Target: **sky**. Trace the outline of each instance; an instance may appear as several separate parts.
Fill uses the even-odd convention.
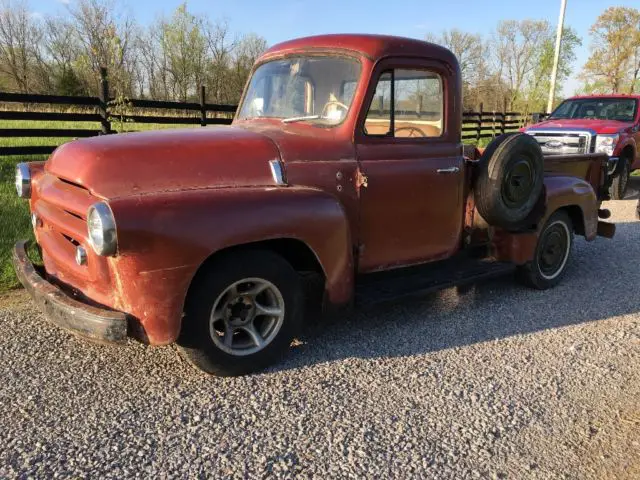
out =
[[[444,29],[456,28],[465,31],[487,35],[491,33],[499,20],[532,18],[545,19],[556,26],[561,0],[537,0],[533,2],[513,0],[326,0],[189,0],[188,4],[190,12],[206,14],[212,18],[223,18],[227,20],[233,32],[260,34],[271,45],[288,39],[309,35],[327,33],[377,33],[422,38],[428,33],[439,33]],[[600,13],[610,6],[626,6],[640,9],[640,0],[567,0],[565,25],[574,28],[583,41],[583,45],[578,49],[572,77],[565,83],[563,92],[566,96],[572,94],[580,85],[576,77],[589,55],[589,29]],[[122,1],[143,26],[163,15],[169,16],[182,1],[178,0],[144,0]],[[64,11],[66,5],[74,0],[30,0],[30,4],[34,12],[42,14]]]

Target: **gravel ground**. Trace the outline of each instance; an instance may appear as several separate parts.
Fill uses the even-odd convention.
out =
[[[634,222],[635,199],[610,203],[619,232],[614,240],[599,239],[589,245],[579,238],[565,283],[550,292],[535,292],[516,285],[509,279],[489,282],[462,294],[453,289],[412,302],[330,318],[312,325],[284,363],[263,374],[231,379],[209,378],[189,367],[172,347],[152,348],[133,343],[122,348],[88,344],[45,323],[21,291],[0,298],[0,477],[160,477],[259,478],[263,477],[402,478],[640,478],[640,298],[636,289],[640,281],[640,223]]]

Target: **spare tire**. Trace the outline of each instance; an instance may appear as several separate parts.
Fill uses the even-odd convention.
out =
[[[537,141],[529,135],[521,133],[513,133],[499,136],[490,143],[480,159],[474,190],[474,198],[478,211],[488,224],[507,229],[520,229],[535,207],[543,190],[544,172],[544,163],[542,151]]]

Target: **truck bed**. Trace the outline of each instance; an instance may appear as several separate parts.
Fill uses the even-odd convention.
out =
[[[609,168],[609,157],[605,154],[579,154],[577,155],[553,155],[544,157],[544,165],[545,175],[566,175],[573,176],[584,179],[591,184],[594,190],[598,195],[599,199],[603,200],[608,199],[608,189],[610,181]]]

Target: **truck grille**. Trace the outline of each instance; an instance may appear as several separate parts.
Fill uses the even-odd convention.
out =
[[[62,276],[67,276],[66,280],[89,278],[92,273],[85,267],[77,265],[75,261],[75,252],[77,245],[86,244],[86,224],[85,215],[88,208],[95,200],[86,188],[45,172],[42,176],[38,178],[35,193],[32,198],[32,211],[40,221],[40,225],[37,229],[37,238],[43,250],[44,257],[55,263],[57,272]]]
[[[550,155],[583,154],[591,153],[592,149],[591,140],[592,142],[592,135],[590,132],[578,131],[573,132],[563,131],[534,131],[526,132],[538,141],[544,155]]]

